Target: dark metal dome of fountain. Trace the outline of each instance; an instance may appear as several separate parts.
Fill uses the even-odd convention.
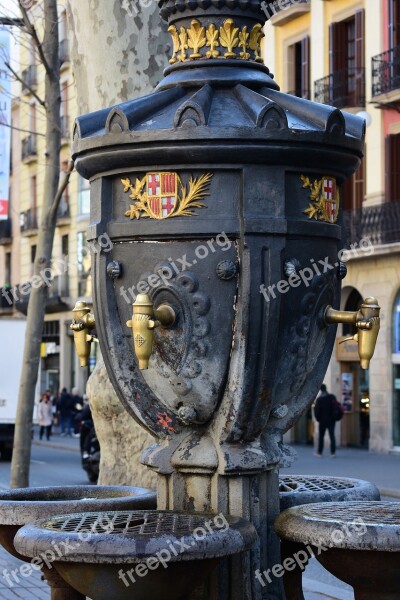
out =
[[[310,145],[310,165],[317,145],[321,144],[321,161],[324,162],[324,149],[330,146],[340,148],[338,170],[351,172],[354,168],[354,154],[362,156],[365,123],[362,119],[334,108],[282,93],[263,61],[261,46],[263,35],[262,26],[266,19],[260,0],[159,0],[161,16],[167,20],[173,43],[173,52],[164,78],[153,93],[77,119],[74,133],[73,154],[85,176],[90,177],[93,173],[90,160],[81,161],[85,152],[101,146],[105,168],[107,168],[107,147],[121,147],[118,166],[130,166],[133,153],[126,153],[126,146],[136,146],[135,164],[146,163],[146,146],[150,149],[152,142],[165,143],[169,146],[168,155],[160,157],[160,164],[171,160],[171,153],[181,150],[186,162],[200,161],[212,148],[218,152],[218,144],[225,143],[220,155],[221,161],[226,155],[226,143],[232,143],[232,151],[243,162],[263,162],[267,159],[279,162],[279,146],[290,144],[292,152],[296,153],[296,146],[302,166],[307,165],[307,145]],[[346,147],[353,158],[343,156]]]

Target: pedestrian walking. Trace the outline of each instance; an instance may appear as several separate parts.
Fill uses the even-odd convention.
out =
[[[61,432],[61,437],[66,435],[71,436],[71,430],[74,401],[69,393],[68,393],[66,388],[63,388],[58,402],[58,408],[60,420]]]
[[[335,427],[336,422],[342,418],[343,414],[343,409],[333,394],[328,393],[326,385],[322,384],[315,404],[314,411],[315,417],[319,425],[319,430],[318,449],[315,455],[321,457],[323,452],[324,444],[324,438],[327,429],[329,433],[331,456],[333,459],[336,455],[336,450]]]
[[[52,403],[48,394],[44,391],[40,400],[38,410],[38,421],[40,427],[39,438],[41,441],[45,432],[47,441],[51,440],[50,439],[53,416],[52,407]]]
[[[72,417],[74,432],[74,437],[80,437],[81,417],[82,412],[84,403],[83,397],[80,396],[78,388],[73,388],[71,392],[72,402]]]

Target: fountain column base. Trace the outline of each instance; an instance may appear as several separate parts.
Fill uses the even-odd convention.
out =
[[[242,516],[253,523],[258,533],[259,538],[251,551],[224,561],[205,585],[195,591],[187,600],[284,600],[282,580],[272,576],[270,570],[268,579],[261,575],[280,563],[280,542],[273,529],[274,522],[279,513],[279,486],[278,469],[258,473],[226,475],[217,473],[190,473],[174,472],[169,475],[158,474],[158,510],[181,510],[185,512],[208,512]],[[256,573],[260,573],[261,577],[257,578]]]

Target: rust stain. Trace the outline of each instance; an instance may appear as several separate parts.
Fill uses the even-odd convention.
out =
[[[176,431],[172,424],[172,418],[165,412],[160,413],[160,411],[157,415],[158,423],[165,429],[172,432],[176,432]]]

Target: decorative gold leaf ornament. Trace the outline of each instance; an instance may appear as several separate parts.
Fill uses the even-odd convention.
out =
[[[248,40],[250,35],[247,31],[247,26],[244,26],[242,30],[239,34],[239,47],[243,50],[240,54],[240,58],[247,60],[249,59],[251,55],[247,51],[248,47]]]
[[[311,219],[332,223],[336,223],[339,215],[340,195],[335,178],[330,176],[325,176],[312,182],[308,176],[301,175],[302,187],[310,189],[310,203],[307,209],[302,211]]]
[[[171,35],[173,44],[173,55],[169,62],[174,65],[177,61],[177,55],[180,49],[180,41],[178,32],[175,26],[171,25],[168,29],[168,31]]]
[[[223,47],[227,49],[224,55],[225,58],[235,58],[238,56],[233,51],[239,44],[239,38],[238,36],[239,28],[235,27],[234,21],[229,18],[225,20],[223,27],[220,28],[220,43]]]
[[[247,26],[237,27],[233,19],[229,18],[224,21],[223,26],[219,27],[212,23],[207,26],[202,25],[201,20],[192,19],[190,28],[180,27],[179,32],[173,24],[168,29],[171,35],[173,44],[173,54],[170,60],[171,65],[177,62],[186,62],[198,60],[217,59],[234,59],[251,60],[257,62],[263,62],[261,55],[261,41],[264,36],[261,23],[255,24],[250,32]],[[191,52],[186,52],[190,48]]]
[[[249,45],[250,49],[254,51],[255,55],[254,61],[258,62],[263,62],[261,55],[261,41],[264,36],[262,29],[262,24],[255,24],[250,33],[250,41]]]
[[[205,46],[206,42],[205,31],[205,27],[201,26],[199,21],[195,20],[192,20],[191,27],[188,31],[188,44],[189,48],[193,49],[193,53],[189,57],[191,60],[201,58],[202,56],[198,50]]]
[[[181,26],[179,35],[180,45],[180,53],[178,56],[178,60],[181,62],[185,62],[183,61],[187,60],[186,55],[186,50],[188,49],[188,45],[187,40],[188,37],[186,29],[182,26]]]
[[[149,172],[141,179],[136,179],[133,184],[129,178],[121,179],[124,194],[130,192],[129,198],[134,201],[130,206],[129,210],[124,215],[130,219],[151,218],[160,220],[172,217],[196,216],[195,208],[206,208],[200,200],[209,195],[209,188],[213,173],[204,174],[197,178],[191,177],[187,185],[183,184],[178,174],[174,172]]]
[[[216,28],[214,24],[210,24],[206,33],[207,40],[206,44],[209,49],[206,53],[206,58],[217,58],[221,53],[217,50],[219,43],[218,39],[219,37],[219,32]]]

